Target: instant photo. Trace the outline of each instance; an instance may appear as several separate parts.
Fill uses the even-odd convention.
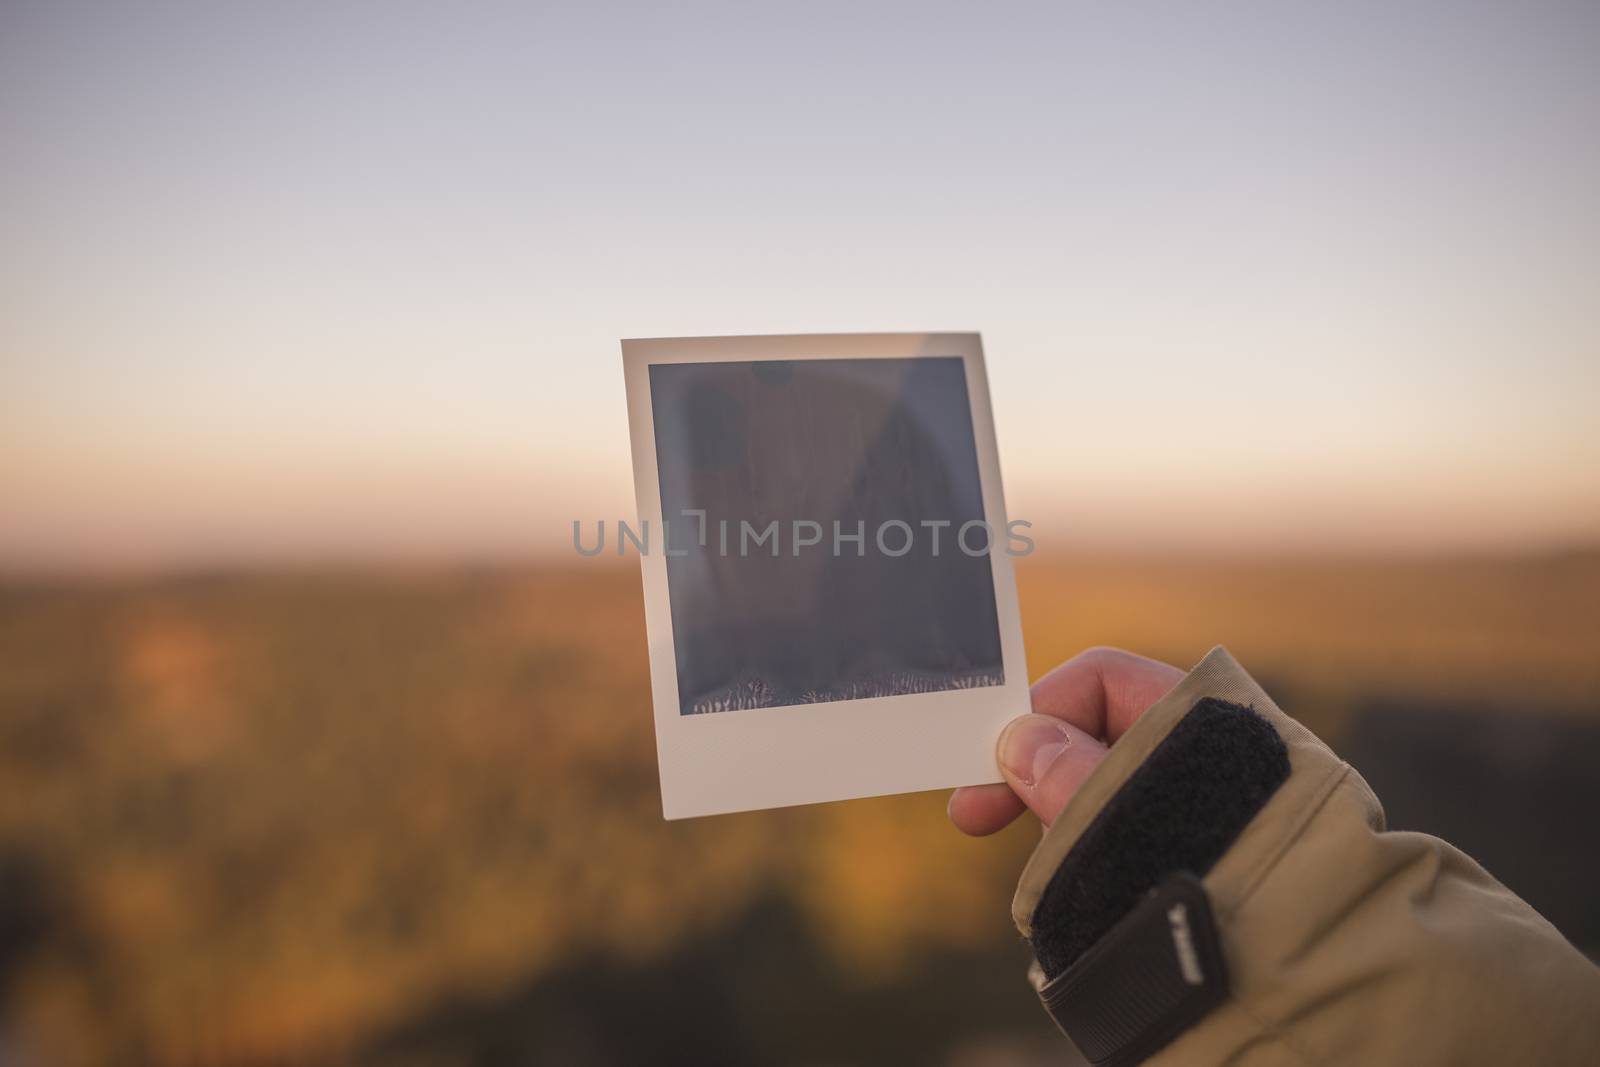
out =
[[[1011,554],[1017,543],[1005,510],[981,341],[975,333],[677,338],[622,342],[638,514],[616,533],[613,552],[636,551],[641,563],[653,709],[665,817],[675,818],[999,781],[993,746],[1005,723],[1030,708]],[[599,528],[583,552],[598,553]]]
[[[986,527],[965,370],[959,356],[906,359],[846,359],[668,364],[649,368],[680,711],[684,715],[771,708],[1004,684],[1004,674],[989,553],[994,537]]]

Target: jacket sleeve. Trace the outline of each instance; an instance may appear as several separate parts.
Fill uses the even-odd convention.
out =
[[[1225,650],[1218,647],[1121,737],[1048,831],[1026,866],[1013,905],[1013,917],[1037,958],[1031,977],[1047,1008],[1091,1063],[1099,1065],[1432,1064],[1583,1064],[1600,1062],[1600,972],[1542,917],[1454,847],[1427,835],[1386,831],[1382,808],[1362,778],[1303,727],[1282,713]]]

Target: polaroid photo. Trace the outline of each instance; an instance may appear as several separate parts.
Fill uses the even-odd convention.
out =
[[[669,819],[1000,781],[994,746],[1004,724],[1030,707],[1012,557],[1031,545],[1021,523],[1008,527],[980,337],[976,334],[875,334],[648,339],[622,341],[638,513],[637,523],[617,536],[641,557],[663,811]]]

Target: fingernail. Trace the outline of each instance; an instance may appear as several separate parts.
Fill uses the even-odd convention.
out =
[[[998,757],[1004,769],[1013,777],[1030,786],[1036,784],[1051,765],[1070,745],[1071,740],[1062,721],[1051,716],[1029,715],[1012,721],[1003,732],[999,745]]]

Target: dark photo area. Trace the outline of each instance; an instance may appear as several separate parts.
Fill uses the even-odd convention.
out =
[[[984,518],[978,461],[963,361],[958,357],[653,364],[650,379],[663,515],[670,526],[672,552],[666,560],[681,712],[687,714],[845,700],[1004,684],[1004,677],[990,557],[963,551],[956,538],[963,525]],[[975,528],[965,544],[976,552],[989,537]]]

